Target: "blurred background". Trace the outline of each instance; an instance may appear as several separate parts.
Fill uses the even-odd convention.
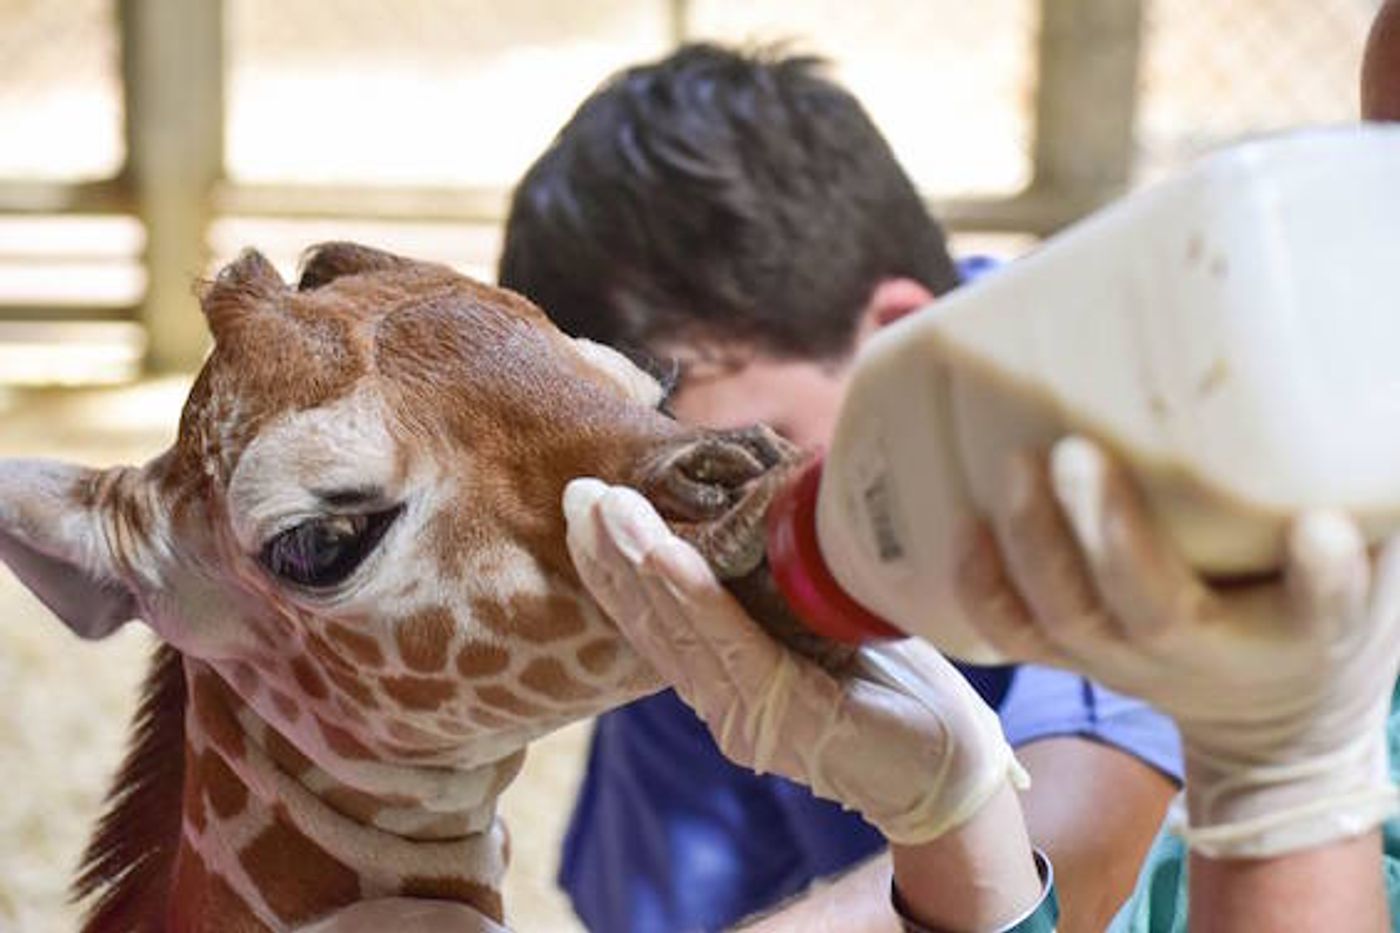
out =
[[[323,238],[350,238],[492,277],[508,189],[590,89],[613,71],[692,39],[788,43],[832,59],[834,73],[861,97],[961,249],[1013,256],[1105,201],[1223,143],[1284,128],[1355,120],[1360,49],[1379,0],[746,0],[136,0],[0,0],[0,456],[60,456],[97,464],[144,460],[169,443],[190,375],[206,350],[202,320],[191,297],[191,282],[247,245],[257,245],[290,277],[301,249]],[[148,643],[136,626],[99,645],[77,643],[0,569],[0,930],[60,931],[76,926],[63,891],[120,750]],[[541,742],[505,803],[515,842],[507,918],[520,930],[578,929],[553,883],[558,847],[588,737],[586,723]]]

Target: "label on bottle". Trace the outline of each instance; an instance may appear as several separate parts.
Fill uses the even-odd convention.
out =
[[[903,526],[903,514],[900,510],[895,482],[881,443],[873,441],[863,446],[854,466],[854,473],[857,504],[867,536],[869,548],[881,564],[900,564],[907,558],[906,536]]]

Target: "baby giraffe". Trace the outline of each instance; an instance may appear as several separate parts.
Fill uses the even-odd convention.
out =
[[[406,929],[438,907],[489,930],[503,918],[500,888],[509,850],[495,801],[519,770],[530,739],[659,687],[582,588],[565,550],[561,496],[568,479],[585,474],[639,487],[731,577],[747,574],[758,560],[756,518],[793,451],[765,430],[718,433],[687,430],[661,413],[659,385],[611,350],[563,335],[522,298],[431,266],[345,243],[312,250],[293,290],[257,252],[247,252],[202,288],[201,303],[216,344],[190,394],[173,448],[144,466],[97,470],[38,460],[0,462],[0,557],[77,634],[93,639],[139,617],[161,637],[131,744],[76,886],[91,900],[88,931]]]

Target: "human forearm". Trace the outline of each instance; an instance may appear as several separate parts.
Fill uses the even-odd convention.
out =
[[[790,930],[808,933],[900,933],[900,923],[890,903],[891,859],[887,852],[862,864],[857,868],[828,883],[819,884],[766,916],[748,921],[739,927],[742,933],[785,933]]]
[[[1058,929],[1062,933],[1101,933],[1132,891],[1141,864],[1156,835],[1176,787],[1166,776],[1119,748],[1075,735],[1038,740],[1018,748],[1017,756],[1032,777],[1031,787],[1021,798],[1028,828],[1037,847],[1048,854],[1053,862],[1062,914]]]
[[[939,930],[975,931],[999,929],[1027,912],[1039,899],[1042,887],[1033,859],[1031,845],[1016,795],[1008,783],[969,821],[930,843],[918,846],[892,846],[893,877],[909,914],[924,925]]]
[[[1217,859],[1193,853],[1190,866],[1191,928],[1198,933],[1232,933],[1261,930],[1283,933],[1326,929],[1335,933],[1375,933],[1390,929],[1382,871],[1379,864],[1380,833],[1372,831],[1361,836],[1276,857],[1261,859]]]

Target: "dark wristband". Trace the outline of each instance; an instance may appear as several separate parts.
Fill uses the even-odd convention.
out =
[[[996,933],[1054,933],[1060,912],[1054,882],[1053,866],[1047,856],[1036,848],[1033,853],[1041,884],[1041,893],[1036,903],[1017,919],[997,929]],[[926,926],[913,919],[892,878],[891,885],[891,903],[905,933],[953,933]]]

